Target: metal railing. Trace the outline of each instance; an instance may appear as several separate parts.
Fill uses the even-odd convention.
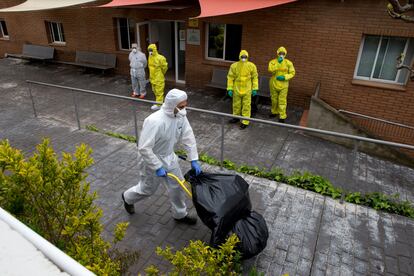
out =
[[[396,142],[407,143],[414,143],[414,127],[399,123],[370,116],[354,112],[339,109],[338,112],[345,114],[349,116],[351,120],[364,129],[383,139],[392,140]]]
[[[373,143],[374,144],[399,148],[410,150],[414,150],[414,146],[406,144],[358,136],[347,134],[324,130],[293,125],[254,118],[248,118],[220,112],[191,107],[187,107],[186,109],[202,113],[209,114],[221,117],[221,143],[220,160],[222,166],[224,159],[224,138],[225,134],[224,130],[225,126],[225,118],[236,118],[242,120],[246,120],[257,123],[306,132],[331,136],[341,138],[349,139],[353,141],[352,154],[348,157],[345,173],[347,178],[352,179],[352,168],[357,156],[359,144],[361,142]],[[33,111],[36,118],[37,115],[36,109],[31,89],[31,84],[57,88],[65,90],[70,90],[73,94],[73,99],[78,129],[81,129],[76,93],[77,92],[119,99],[134,102],[138,102],[156,104],[157,102],[148,100],[132,98],[127,96],[123,96],[111,94],[89,90],[70,87],[41,82],[27,80],[29,87],[30,98],[32,102]],[[137,118],[135,108],[133,110],[135,133],[137,144],[139,136],[138,131]]]
[[[65,272],[71,275],[87,276],[91,276],[96,275],[90,271],[75,260],[59,249],[54,245],[48,241],[24,224],[17,219],[6,211],[0,207],[0,219],[10,226],[10,227],[17,232],[32,244],[58,267]],[[21,265],[25,265],[24,263]]]

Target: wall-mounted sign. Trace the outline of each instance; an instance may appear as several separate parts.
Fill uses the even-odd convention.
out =
[[[199,23],[198,19],[189,19],[188,24],[189,27],[194,28],[198,28],[199,24]]]
[[[194,45],[200,45],[200,30],[198,29],[187,29],[187,44]]]

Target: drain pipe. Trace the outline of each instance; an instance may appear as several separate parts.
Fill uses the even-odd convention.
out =
[[[92,276],[96,274],[94,274],[79,263],[38,234],[21,222],[14,217],[6,211],[0,207],[0,219],[7,223],[10,227],[16,231],[32,244],[47,257],[57,266],[63,271],[71,275],[78,276],[76,275],[85,276]]]

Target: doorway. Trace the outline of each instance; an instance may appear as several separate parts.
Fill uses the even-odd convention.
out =
[[[166,79],[178,83],[185,83],[185,44],[186,40],[185,35],[185,23],[181,21],[148,21],[137,23],[137,41],[143,52],[148,56],[147,51],[148,45],[152,43],[157,45],[158,52],[165,56],[168,63],[168,70],[166,74]]]

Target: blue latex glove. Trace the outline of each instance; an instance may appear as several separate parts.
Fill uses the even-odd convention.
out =
[[[232,90],[228,90],[228,96],[232,98],[233,94],[233,91]]]
[[[166,177],[167,175],[167,171],[162,167],[156,170],[156,175],[159,177]]]
[[[281,63],[284,59],[284,58],[279,56],[278,58],[278,62]]]
[[[252,95],[253,97],[257,95],[257,90],[252,90]]]
[[[280,81],[284,81],[285,80],[285,76],[277,76],[276,79]]]
[[[198,176],[202,171],[200,166],[197,160],[193,160],[192,162],[191,160],[191,165],[192,169],[196,170],[195,171],[196,176]]]

